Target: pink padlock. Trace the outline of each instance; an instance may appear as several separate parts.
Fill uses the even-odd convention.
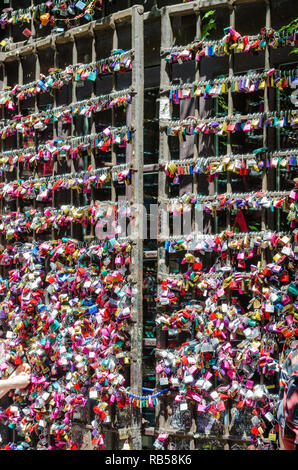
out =
[[[247,380],[246,383],[246,388],[252,389],[254,384],[254,381],[250,380]]]

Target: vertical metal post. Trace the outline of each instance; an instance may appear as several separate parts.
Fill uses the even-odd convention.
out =
[[[267,81],[266,82],[264,92],[264,113],[269,113],[269,91]],[[271,24],[271,15],[270,0],[266,0],[266,21],[265,19],[266,28],[270,28]],[[266,165],[264,165],[262,176],[262,190],[267,192],[268,188],[268,177]],[[265,48],[264,67],[267,71],[270,67],[270,49],[267,43]],[[268,144],[268,130],[264,122],[263,127],[263,147],[267,148]],[[262,208],[262,212],[261,227],[262,230],[266,230],[266,209]],[[266,264],[266,257],[263,249],[262,252],[261,258],[262,262],[262,266]]]
[[[228,119],[233,115],[233,97],[231,87],[229,87],[228,92]],[[233,77],[234,73],[234,53],[235,52],[231,51],[229,57],[229,77]],[[235,29],[235,6],[231,4],[230,9],[230,26]],[[232,193],[231,177],[231,173],[227,170],[227,185],[226,189],[227,193]],[[227,154],[230,154],[232,151],[232,142],[231,144],[232,137],[231,133],[228,133],[227,138]],[[231,228],[231,219],[230,215],[231,215],[229,211],[227,211],[227,220],[226,225],[228,230],[232,229]]]
[[[37,82],[40,76],[40,65],[39,56],[37,52],[35,50],[35,81]],[[34,105],[34,109],[35,113],[39,113],[39,100],[38,95],[35,96]],[[38,150],[38,132],[36,132],[35,137],[35,148],[37,152]],[[38,177],[38,173],[36,165],[34,168],[33,178]],[[33,230],[33,240],[36,240],[36,230]],[[36,199],[33,200],[33,206],[35,210],[36,208]]]
[[[78,61],[78,54],[77,45],[75,37],[74,38],[73,42],[72,59],[72,63],[77,65]],[[75,80],[73,80],[72,85],[72,103],[76,102],[76,84]],[[71,139],[74,139],[73,138],[76,133],[76,132],[73,115],[72,117],[71,130]],[[71,204],[73,207],[74,203],[74,191],[75,190],[71,189]],[[75,236],[74,235],[74,224],[75,223],[71,222],[71,237]],[[73,162],[73,158],[71,158],[71,172],[75,171],[74,163]]]
[[[18,78],[17,83],[21,85],[23,85],[24,82],[23,78],[24,76],[23,71],[23,67],[21,59],[21,58],[18,54]],[[17,135],[17,148],[22,148],[23,144],[22,139],[23,141],[22,137],[18,132]],[[18,161],[17,168],[17,179],[20,179],[21,175],[21,169],[20,164]],[[17,212],[21,212],[21,204],[20,197],[17,197]],[[20,100],[18,100],[18,113],[21,114],[21,109]]]
[[[224,435],[227,436],[229,435],[230,416],[230,407],[228,402],[225,410],[224,429]],[[233,115],[234,109],[233,96],[231,86],[229,86],[228,91],[228,119]],[[235,29],[236,22],[235,15],[236,17],[235,6],[230,4],[230,26]],[[234,51],[231,51],[229,57],[229,77],[232,78],[234,74]],[[227,170],[227,186],[226,190],[228,194],[232,192],[231,173]],[[232,137],[231,133],[228,133],[227,138],[227,154],[230,154],[232,151],[232,142],[231,144]],[[231,214],[228,209],[226,220],[226,226],[228,230],[231,230]],[[224,441],[224,450],[229,450],[229,441]],[[228,302],[231,303],[231,293],[229,290],[227,293]],[[228,256],[229,259],[229,253]]]
[[[271,9],[270,0],[266,0],[266,28],[271,28]],[[264,92],[264,111],[266,114],[269,110],[269,93],[268,86],[266,81]],[[268,178],[266,164],[263,169],[262,180],[262,191],[268,191]],[[265,62],[264,67],[266,71],[270,68],[270,49],[267,43],[265,49]],[[263,125],[263,147],[268,147],[268,131],[264,123]],[[266,230],[266,209],[262,209],[262,230]],[[262,267],[266,265],[266,255],[263,249],[262,251],[261,258]],[[260,372],[260,384],[264,384],[264,376],[262,372]],[[261,342],[263,342],[263,338],[261,338]]]
[[[10,23],[8,27],[9,39],[10,42],[13,42],[13,25]],[[13,0],[9,0],[9,9],[10,7],[13,11]]]
[[[202,13],[198,6],[198,8],[195,12],[196,16],[196,38],[201,39],[202,31]],[[195,134],[194,141],[194,158],[197,159],[199,155],[199,148],[200,136]],[[191,406],[191,418],[192,416],[191,425],[191,432],[194,434],[196,430],[195,409],[195,406]],[[194,115],[197,119],[200,115],[200,97],[195,97],[195,108]],[[199,175],[193,174],[193,192],[198,195],[199,188],[198,179]],[[200,62],[196,60],[195,67],[195,80],[197,83],[200,79]],[[195,232],[199,232],[199,225],[196,215],[192,224],[192,228]],[[194,438],[191,438],[190,445],[190,450],[195,450],[195,442]],[[195,212],[196,208],[192,211]]]
[[[54,50],[54,69],[60,68],[58,66],[58,49],[56,44],[53,40],[52,47]],[[53,95],[53,107],[56,108],[57,106],[57,92],[55,88]],[[57,136],[57,129],[55,123],[53,123],[53,137],[56,138]]]
[[[264,92],[264,111],[266,114],[269,110],[269,91],[267,81],[266,82]],[[271,15],[270,4],[269,0],[266,0],[266,28],[269,28],[271,24]],[[270,49],[268,45],[266,45],[264,55],[265,53],[265,60],[264,67],[267,71],[270,67]],[[262,176],[262,189],[267,190],[268,183],[267,180],[267,172],[265,167]],[[263,128],[263,146],[266,147],[268,142],[268,130],[264,123]],[[265,220],[263,217],[262,222],[262,229],[265,229]]]
[[[279,164],[276,170],[276,191],[280,191],[281,189],[280,181],[281,173],[281,169]],[[281,215],[281,209],[276,209],[276,228],[278,232],[280,231]],[[280,142],[281,132],[280,128],[276,128],[276,149],[280,151]],[[276,92],[276,109],[279,114],[281,108],[280,105],[280,91],[277,87]]]
[[[2,63],[3,83],[3,89],[4,91],[7,86],[7,75],[6,71],[5,62]],[[0,207],[1,215],[3,215],[4,211],[4,200],[5,199],[1,198],[1,203]],[[2,104],[1,113],[1,118],[4,119],[5,117],[5,108]],[[5,147],[4,144],[4,140],[1,139],[1,142],[0,147],[1,153],[3,152]],[[1,234],[1,245],[4,244],[5,236]],[[1,178],[1,182],[6,179],[5,174],[4,172],[4,174]],[[0,270],[2,277],[4,270],[2,266],[1,265],[1,272]],[[2,435],[2,430],[0,427],[0,431]]]
[[[40,63],[39,56],[38,52],[35,52],[35,80],[36,82],[39,80],[40,74]],[[35,96],[35,100],[34,104],[35,108],[35,113],[38,113],[39,111],[39,98],[37,93]],[[35,142],[36,150],[38,150],[38,141],[36,137],[35,138]],[[37,176],[37,167],[35,167],[34,173],[34,177]],[[34,204],[36,202],[35,198],[34,200]]]
[[[163,239],[169,235],[169,224],[168,213],[163,202],[159,206],[159,221],[157,263],[157,285],[159,286],[162,277],[167,275],[168,269]],[[164,8],[161,13],[161,52],[165,49],[169,48],[172,44],[173,36],[171,21],[168,8]],[[160,119],[159,160],[169,161],[170,157],[169,144],[166,129],[166,123]],[[167,89],[171,82],[170,70],[170,66],[162,56],[160,70],[160,88],[162,93]],[[156,426],[159,430],[166,427],[166,400],[164,397],[156,406]],[[167,198],[168,194],[168,182],[164,171],[160,168],[159,172],[158,193],[158,200]],[[159,328],[156,329],[157,348],[164,348],[166,343],[165,333]],[[158,390],[158,378],[157,376],[156,387]]]
[[[133,169],[133,200],[136,206],[136,231],[132,254],[132,272],[135,284],[134,286],[131,340],[131,389],[133,394],[140,396],[142,395],[142,348],[143,326],[143,240],[144,236],[143,229],[143,182],[144,148],[143,126],[144,116],[144,7],[137,5],[132,8],[132,35],[133,47],[135,55],[132,72],[132,84],[135,94],[132,106],[132,120],[134,132],[133,139],[133,153],[132,157]],[[134,450],[138,450],[142,449],[142,411],[141,407],[132,407],[132,445]]]
[[[219,154],[219,136],[216,134],[214,137],[215,141],[214,144],[215,152],[215,156],[218,156]],[[218,233],[219,230],[218,225],[218,215],[215,215],[214,218],[214,227],[215,233]],[[214,182],[214,190],[215,194],[218,194],[218,188],[219,186],[218,177],[217,177]],[[217,117],[218,113],[219,105],[218,98],[215,98],[215,114]]]
[[[57,46],[53,40],[52,45],[53,49],[54,47],[54,68],[58,68],[58,51]],[[55,159],[53,162],[52,176],[54,176],[57,171],[57,158],[55,155]],[[57,92],[58,91],[54,90],[53,101],[53,103],[54,109],[57,105]],[[53,138],[57,138],[57,129],[54,121],[53,123]],[[55,207],[55,190],[53,190],[52,199],[52,204],[53,210]],[[56,232],[54,227],[52,225],[52,239],[56,239]]]
[[[118,48],[118,37],[117,28],[115,23],[113,23],[113,50],[117,50]],[[111,163],[114,167],[117,163],[117,159],[116,148],[115,144],[112,144],[111,149]],[[117,73],[113,72],[112,77],[112,91],[113,93],[116,89],[117,79]],[[115,186],[111,180],[111,199],[112,201],[116,201],[116,190]],[[116,126],[115,125],[115,111],[114,106],[111,111],[112,117],[112,127]]]
[[[201,23],[202,25],[201,16],[201,11],[197,9],[196,14],[196,37],[201,39]],[[199,155],[199,146],[200,136],[195,134],[194,141],[194,158],[197,159]],[[195,96],[195,109],[194,116],[198,118],[200,115],[200,98]],[[199,175],[193,175],[193,190],[196,195],[199,189],[198,180]],[[195,74],[195,80],[197,83],[200,79],[200,63],[201,62],[197,61],[195,67],[196,67]],[[193,228],[194,231],[198,231],[199,227],[198,226],[198,222],[197,217],[194,217]]]
[[[92,31],[93,35],[92,40],[91,61],[92,63],[96,61],[97,52],[96,47],[96,34],[94,28]],[[91,164],[92,170],[95,170],[96,166],[95,159],[96,149],[91,147]],[[95,118],[94,113],[92,113],[91,120],[91,133],[95,135],[96,129]],[[95,228],[93,224],[91,224],[90,235],[90,239],[94,238],[95,232]],[[91,205],[95,204],[94,203],[94,188],[92,185],[91,190]],[[92,88],[92,92],[91,97],[95,97],[96,92],[96,81],[95,81]]]
[[[35,0],[31,0],[31,27],[32,35],[30,39],[36,39],[37,37],[37,32],[36,25],[33,18],[34,14]]]

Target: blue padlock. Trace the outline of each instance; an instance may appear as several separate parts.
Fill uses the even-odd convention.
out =
[[[82,11],[85,9],[86,5],[83,1],[79,0],[75,5],[75,7]]]

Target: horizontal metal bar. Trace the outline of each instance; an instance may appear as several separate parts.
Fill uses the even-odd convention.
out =
[[[109,16],[99,20],[91,22],[85,25],[77,27],[63,33],[51,35],[51,37],[43,38],[35,40],[28,44],[24,41],[13,44],[13,49],[7,52],[0,53],[0,63],[17,60],[19,56],[28,55],[34,51],[50,47],[55,47],[56,44],[61,44],[73,41],[77,38],[88,35],[93,35],[93,31],[97,30],[110,28],[114,31],[115,24],[126,20],[131,21],[132,17],[133,8],[144,8],[140,5],[118,12],[113,13]]]
[[[197,12],[201,10],[205,10],[213,8],[221,8],[255,3],[259,2],[260,3],[265,0],[199,0],[197,1],[173,5],[167,7],[167,10],[170,16],[177,16],[186,15]]]

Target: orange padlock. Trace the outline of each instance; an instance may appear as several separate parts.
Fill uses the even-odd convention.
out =
[[[50,20],[50,13],[46,13],[42,15],[41,14],[40,19],[42,26],[47,26]]]

